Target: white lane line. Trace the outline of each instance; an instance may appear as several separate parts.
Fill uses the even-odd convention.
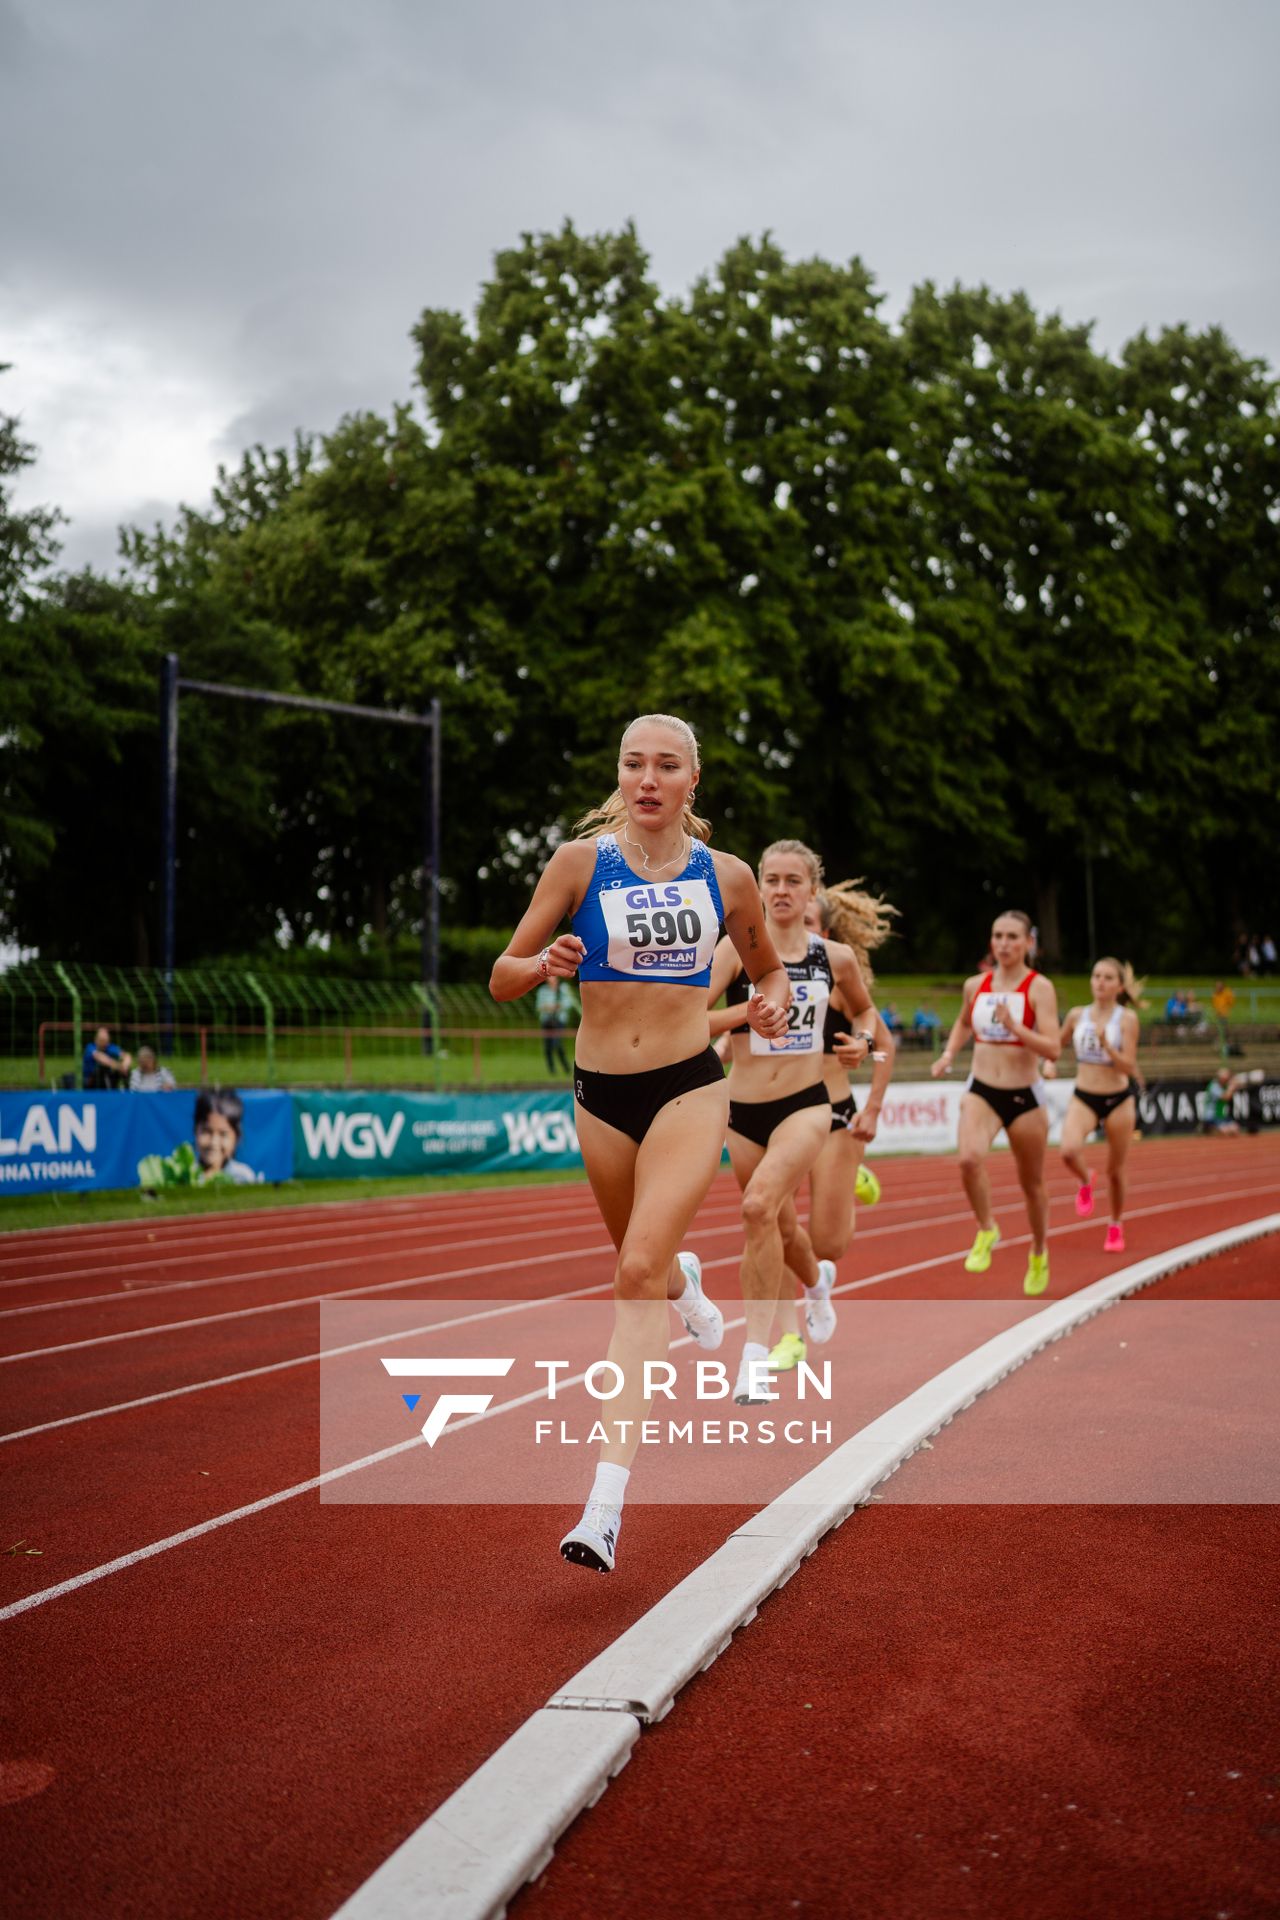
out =
[[[398,1290],[418,1285],[432,1285],[469,1275],[506,1270],[506,1263],[496,1262],[452,1269],[442,1274],[412,1276],[406,1279],[351,1288],[333,1289],[317,1295],[296,1297],[164,1323],[83,1338],[84,1339],[0,1356],[0,1366],[92,1347],[313,1305],[321,1302]],[[892,1227],[871,1227],[863,1229],[862,1240],[910,1231],[921,1231],[971,1218],[967,1209],[957,1213],[900,1223]],[[615,1254],[611,1244],[582,1248],[569,1248],[542,1255],[532,1255],[514,1263],[517,1269],[564,1260]],[[1272,1189],[1254,1186],[1213,1194],[1214,1203],[1239,1198],[1256,1198],[1260,1192]],[[1171,1182],[1151,1182],[1130,1191],[1163,1191]],[[1205,1204],[1201,1197],[1168,1204],[1170,1209]],[[1130,1210],[1130,1219],[1167,1210],[1157,1207]],[[1055,1235],[1077,1230],[1075,1224],[1053,1229]],[[729,1264],[726,1258],[704,1262],[707,1267]],[[706,1238],[731,1229],[711,1229]],[[703,1236],[696,1224],[689,1237]],[[1004,1245],[1021,1244],[1017,1239],[1006,1239]],[[278,1275],[280,1270],[270,1269],[268,1275]],[[87,1304],[100,1304],[97,1296]],[[1089,1228],[1097,1222],[1080,1223]],[[1176,1182],[1179,1191],[1185,1183]]]
[[[201,1261],[231,1261],[284,1249],[290,1251],[367,1244],[417,1238],[422,1252],[469,1243],[467,1239],[433,1243],[430,1227],[419,1219],[396,1225],[370,1223],[369,1227],[349,1232],[329,1232],[309,1238],[276,1233],[233,1241],[223,1240],[215,1247],[184,1242],[172,1252],[149,1249],[147,1256],[123,1261],[107,1258],[94,1265],[60,1269],[47,1273],[26,1273],[0,1278],[0,1291],[26,1286],[45,1287],[83,1279],[112,1280],[124,1273],[147,1273]],[[595,1206],[585,1202],[579,1207],[565,1211],[545,1226],[528,1225],[529,1233],[545,1235],[555,1230],[557,1224],[571,1225],[590,1218]],[[439,1222],[436,1229],[450,1232],[462,1227],[493,1224],[494,1210],[470,1220]],[[243,1277],[234,1273],[210,1276],[208,1284]]]
[[[297,1219],[303,1228],[326,1224],[309,1217],[327,1206],[351,1216],[350,1224],[357,1225],[361,1208],[373,1213],[372,1233],[287,1240],[289,1247],[329,1246],[354,1240],[381,1239],[440,1229],[446,1231],[493,1219],[493,1206],[475,1211],[474,1219],[440,1221],[434,1211],[450,1201],[463,1202],[472,1196],[443,1194],[400,1205],[393,1201],[334,1202],[239,1211],[229,1216],[191,1216],[185,1220],[118,1223],[128,1231],[97,1250],[109,1257],[121,1238],[134,1238],[141,1253],[162,1234],[167,1246],[155,1249],[153,1257],[101,1266],[62,1269],[55,1273],[4,1273],[4,1265],[18,1256],[10,1251],[11,1236],[0,1235],[0,1290],[25,1285],[47,1285],[76,1278],[163,1267],[193,1256],[211,1259],[271,1251]],[[953,1196],[955,1181],[891,1196],[878,1204],[878,1212],[904,1210]],[[588,1188],[569,1210],[555,1204],[541,1206],[538,1212],[557,1216],[543,1231],[553,1231],[557,1223],[565,1223],[579,1210],[588,1220],[596,1210]],[[519,1195],[522,1206],[535,1197],[554,1202],[564,1187],[507,1187],[472,1191]],[[993,1169],[993,1184],[999,1188],[998,1197],[1016,1198],[1019,1190],[1011,1168],[1001,1164]],[[737,1191],[722,1174],[716,1180],[726,1193],[713,1199],[710,1213],[737,1211]],[[102,1229],[86,1226],[28,1230],[35,1234],[58,1233],[91,1234]],[[1178,1184],[1211,1184],[1214,1174],[1197,1172]],[[55,1261],[66,1256],[53,1250],[29,1256],[32,1260]],[[884,1164],[904,1170],[917,1163],[879,1156]],[[380,1224],[397,1210],[400,1224]],[[225,1225],[229,1231],[215,1235],[208,1229]],[[244,1276],[213,1276],[233,1280]],[[461,1204],[448,1210],[463,1212]]]
[[[184,1280],[158,1282],[149,1286],[84,1296],[34,1302],[0,1310],[0,1320],[81,1307],[133,1303],[139,1299],[215,1286],[233,1285],[274,1278],[286,1280],[292,1276],[358,1265],[380,1260],[401,1260],[413,1257],[425,1258],[472,1248],[522,1245],[538,1238],[563,1237],[599,1225],[599,1213],[594,1208],[579,1221],[552,1224],[541,1229],[522,1227],[519,1232],[468,1237],[416,1248],[388,1248],[373,1252],[348,1255],[329,1260],[302,1262]],[[349,1238],[363,1250],[369,1244],[366,1236],[354,1235]],[[730,1221],[715,1231],[728,1231],[738,1218],[736,1208]],[[279,1250],[289,1253],[297,1243],[287,1243]]]
[[[605,1292],[612,1284],[606,1280],[593,1286],[547,1296],[536,1296],[521,1302],[506,1302],[492,1309],[430,1323],[403,1333],[390,1333],[329,1349],[324,1349],[202,1381],[182,1385],[123,1402],[89,1410],[0,1435],[0,1445],[85,1422],[265,1376],[388,1343],[501,1316],[523,1312]],[[466,1423],[456,1420],[449,1430]]]
[[[0,1610],[0,1622],[173,1547],[179,1546],[239,1519],[250,1517],[287,1499],[297,1497],[332,1481],[400,1454],[412,1446],[424,1444],[419,1433],[394,1446],[332,1470],[326,1474],[271,1495],[111,1561],[37,1593]],[[1070,1312],[1074,1304],[1101,1290],[1114,1289],[1117,1281],[1146,1268],[1158,1268],[1155,1277],[1193,1263],[1187,1248],[1205,1246],[1213,1252],[1268,1232],[1280,1231],[1280,1213],[1264,1220],[1234,1227],[1169,1253],[1155,1255],[1100,1282],[1080,1290],[1022,1324],[1023,1328],[1042,1323],[1045,1312]],[[492,1405],[487,1411],[453,1421],[443,1437],[547,1398],[547,1388],[540,1388]],[[850,1283],[853,1288],[904,1276],[959,1259],[962,1255],[952,1252],[890,1270],[868,1281]],[[513,1309],[506,1302],[495,1308],[482,1310],[473,1316],[464,1316],[450,1324],[464,1324],[474,1320],[500,1317]],[[586,1376],[582,1372],[557,1383],[557,1391],[582,1383]],[[726,1321],[726,1331],[745,1325],[744,1317]],[[692,1344],[686,1335],[672,1340],[673,1348]],[[532,1309],[548,1303],[539,1296],[526,1304]],[[1168,1207],[1147,1210],[1152,1212],[1173,1211],[1179,1203],[1173,1203]],[[1129,1290],[1150,1282],[1134,1280]],[[1209,1253],[1195,1253],[1194,1259],[1209,1258]],[[1080,1227],[1092,1226],[1094,1222],[1081,1222]],[[374,1341],[359,1343],[360,1346],[378,1344]],[[603,1291],[593,1287],[582,1292]],[[1174,1260],[1173,1254],[1188,1256]],[[1121,1297],[1113,1291],[1111,1298]]]
[[[15,1354],[0,1355],[0,1366],[114,1343],[316,1305],[320,1303],[419,1286],[438,1285],[446,1281],[495,1272],[521,1271],[525,1268],[592,1257],[616,1257],[616,1249],[609,1243],[590,1247],[564,1249],[511,1262],[500,1261],[460,1267],[435,1274],[300,1297],[107,1334]]]
[[[0,1608],[0,1623],[192,1540],[392,1458],[426,1443],[420,1431],[403,1441],[252,1502],[117,1558]],[[453,1420],[439,1439],[445,1439],[470,1426],[548,1399],[548,1388],[543,1386],[489,1407],[486,1411]],[[506,1305],[459,1318],[454,1325],[499,1317],[510,1311]],[[586,1371],[557,1381],[557,1393],[584,1382]],[[687,1335],[670,1341],[672,1347],[693,1344]],[[382,1340],[358,1343],[360,1346],[383,1344]],[[544,1300],[534,1299],[529,1306],[544,1306]]]
[[[270,1245],[296,1224],[307,1228],[325,1225],[328,1218],[341,1226],[371,1216],[375,1226],[389,1218],[403,1221],[402,1231],[439,1226],[452,1231],[460,1222],[439,1220],[441,1212],[462,1213],[477,1196],[512,1197],[540,1213],[562,1213],[564,1194],[581,1195],[572,1205],[594,1211],[594,1200],[583,1178],[558,1184],[515,1185],[380,1201],[373,1193],[363,1199],[233,1210],[214,1214],[0,1231],[0,1285],[19,1284],[26,1276],[3,1273],[5,1266],[23,1256],[26,1237],[42,1242],[50,1236],[74,1235],[79,1253],[81,1236],[112,1235],[97,1251],[110,1256],[121,1242],[136,1242],[141,1252],[160,1240],[217,1256],[222,1244],[245,1235],[266,1236]],[[877,1164],[905,1178],[907,1193],[899,1183],[890,1188],[878,1209],[915,1205],[948,1197],[956,1190],[954,1176],[936,1184],[941,1156],[889,1155],[876,1155]],[[718,1173],[709,1194],[714,1205],[737,1203],[739,1191],[726,1168]],[[1019,1190],[1012,1165],[1002,1155],[991,1166],[992,1183],[1016,1197]],[[1155,1165],[1155,1148],[1148,1142],[1142,1156],[1144,1171],[1168,1177],[1167,1154]],[[30,1254],[31,1259],[56,1260],[66,1256],[55,1249]],[[490,1220],[494,1210],[492,1205],[475,1208],[475,1221]],[[1197,1173],[1188,1178],[1208,1182],[1214,1175]],[[923,1181],[918,1191],[909,1184],[917,1173]]]
[[[308,1364],[318,1364],[323,1359],[380,1343],[376,1339],[334,1349],[320,1349],[307,1354],[199,1382],[189,1383],[124,1402],[83,1412],[0,1435],[0,1445],[86,1421],[155,1404]],[[505,1311],[518,1312],[606,1292],[612,1283],[606,1280],[591,1287],[503,1304],[488,1314],[470,1315],[420,1328],[417,1332],[469,1323],[474,1318],[492,1317]],[[884,1283],[943,1265],[954,1264],[963,1258],[964,1248],[889,1269],[832,1290],[841,1293]],[[739,1253],[703,1262],[703,1270],[739,1264]],[[522,1402],[497,1402],[484,1417],[490,1417]],[[730,1331],[745,1324],[744,1318],[726,1319],[725,1330]],[[471,1424],[470,1418],[452,1421],[449,1433]],[[683,1336],[672,1341],[672,1346],[688,1344]],[[383,1339],[407,1337],[386,1335]],[[568,1379],[560,1385],[574,1384]]]
[[[419,1217],[391,1227],[374,1226],[372,1230],[304,1239],[286,1237],[279,1229],[291,1223],[280,1222],[276,1231],[243,1244],[222,1239],[217,1246],[201,1246],[199,1241],[185,1242],[178,1252],[159,1252],[152,1257],[39,1274],[27,1273],[0,1277],[0,1291],[22,1287],[48,1287],[83,1278],[110,1282],[123,1273],[156,1271],[186,1262],[241,1259],[250,1254],[347,1245],[366,1248],[371,1242],[422,1234],[424,1243],[416,1249],[423,1257],[472,1245],[500,1244],[506,1239],[543,1237],[595,1223],[599,1215],[590,1193],[572,1209],[561,1209],[544,1225],[531,1225],[518,1236],[469,1236],[455,1241],[431,1242],[428,1223]],[[276,1273],[301,1273],[354,1262],[341,1260],[209,1275],[186,1281],[157,1282],[152,1286],[30,1303],[0,1311],[0,1320],[25,1313],[96,1304],[105,1300],[130,1300],[144,1290],[148,1295],[214,1285],[236,1284]],[[878,1202],[878,1213],[917,1211],[922,1204],[955,1197],[954,1182],[941,1189]],[[737,1192],[718,1197],[699,1215],[699,1226],[708,1221],[735,1222],[741,1217]],[[436,1223],[448,1232],[459,1225],[492,1224],[494,1211],[491,1207],[471,1221]],[[377,1257],[401,1257],[392,1247]],[[1017,1194],[1016,1184],[1007,1187],[1010,1199]],[[1003,1185],[997,1197],[1005,1198]]]
[[[642,1728],[664,1717],[682,1688],[724,1652],[737,1632],[817,1547],[826,1533],[843,1523],[926,1440],[1041,1349],[1124,1296],[1200,1260],[1280,1228],[1278,1213],[1136,1263],[1009,1328],[946,1369],[847,1441],[749,1521],[541,1707],[393,1853],[338,1911],[333,1920],[412,1920],[429,1909],[433,1920],[489,1920],[546,1867],[555,1843],[579,1814],[595,1803],[628,1756],[632,1739],[610,1748],[586,1740],[601,1720]],[[578,1793],[568,1794],[554,1764],[566,1753],[578,1776]],[[583,1726],[577,1740],[557,1732],[553,1722],[558,1714]]]
[[[484,1196],[518,1194],[534,1199],[589,1185],[583,1173],[564,1180],[541,1180],[527,1186],[517,1181],[481,1187],[382,1197],[375,1192],[352,1199],[295,1202],[279,1201],[258,1206],[225,1207],[209,1213],[191,1213],[178,1217],[55,1224],[43,1227],[15,1229],[0,1236],[0,1247],[5,1251],[30,1239],[40,1243],[51,1237],[66,1235],[123,1237],[143,1231],[177,1232],[195,1228],[233,1227],[247,1221],[290,1219],[322,1212],[330,1216],[372,1208],[382,1213],[451,1206],[462,1208]],[[434,1176],[423,1174],[424,1184]]]

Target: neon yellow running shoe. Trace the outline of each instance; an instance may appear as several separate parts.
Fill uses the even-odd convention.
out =
[[[805,1357],[806,1351],[805,1342],[797,1335],[788,1333],[781,1337],[768,1356],[768,1363],[770,1367],[779,1371],[794,1370]]]
[[[1047,1290],[1049,1283],[1049,1260],[1047,1251],[1041,1254],[1030,1253],[1024,1281],[1024,1294],[1033,1296],[1042,1294]]]
[[[1000,1240],[1000,1231],[998,1225],[989,1230],[978,1230],[971,1250],[964,1263],[965,1270],[972,1273],[986,1272],[990,1268],[993,1250]]]
[[[855,1196],[857,1201],[868,1206],[876,1204],[881,1196],[881,1184],[876,1175],[864,1164],[860,1164],[857,1170],[855,1186]]]

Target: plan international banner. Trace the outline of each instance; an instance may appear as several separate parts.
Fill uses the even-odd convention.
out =
[[[147,1187],[163,1190],[183,1187],[241,1185],[288,1180],[292,1174],[291,1096],[275,1090],[218,1096],[222,1111],[197,1119],[198,1092],[186,1090],[172,1093],[64,1093],[35,1095],[0,1093],[0,1199],[7,1195]]]

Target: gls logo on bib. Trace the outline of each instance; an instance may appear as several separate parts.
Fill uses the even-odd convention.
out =
[[[608,938],[607,963],[615,971],[651,978],[687,979],[709,965],[716,941],[719,923],[706,880],[697,878],[665,885],[635,886],[600,894],[600,903]]]

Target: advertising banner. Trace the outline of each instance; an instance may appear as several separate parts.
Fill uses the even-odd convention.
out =
[[[99,1189],[162,1188],[282,1181],[292,1176],[291,1097],[284,1092],[219,1089],[205,1092],[0,1094],[0,1196]]]
[[[1150,1080],[1139,1097],[1139,1123],[1146,1134],[1195,1133],[1206,1116],[1207,1081],[1179,1078]],[[1280,1079],[1266,1077],[1258,1070],[1246,1076],[1234,1076],[1245,1083],[1233,1086],[1230,1096],[1230,1118],[1243,1132],[1280,1125]]]
[[[960,1105],[967,1079],[957,1075],[951,1079],[891,1082],[882,1107],[876,1138],[868,1148],[869,1154],[901,1152],[933,1153],[954,1151],[957,1145]],[[1072,1092],[1072,1082],[1058,1079],[1044,1082],[1045,1100],[1050,1119],[1050,1139],[1056,1143]],[[855,1085],[855,1101],[860,1108],[865,1102],[865,1085]],[[998,1147],[1008,1144],[1003,1132],[997,1138]]]
[[[520,1169],[581,1169],[582,1161],[575,1127],[572,1095],[567,1090],[527,1093],[484,1093],[459,1095],[295,1092],[293,1155],[296,1177],[318,1179],[423,1173],[482,1173]]]

